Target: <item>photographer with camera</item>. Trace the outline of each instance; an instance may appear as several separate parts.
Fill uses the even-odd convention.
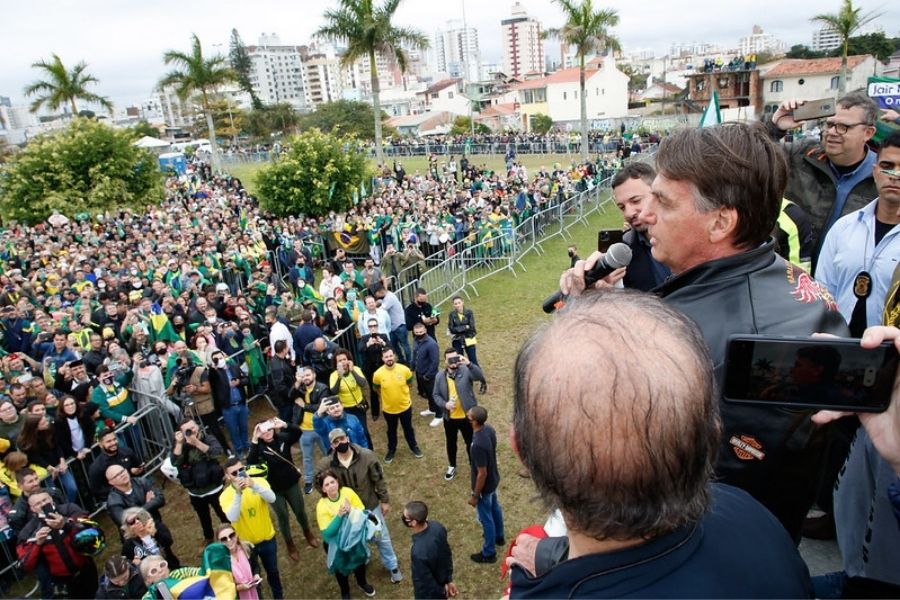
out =
[[[487,390],[486,380],[480,367],[459,354],[452,346],[444,351],[446,368],[439,371],[435,377],[433,392],[434,402],[442,413],[448,461],[448,467],[444,477],[448,482],[454,478],[456,471],[457,447],[458,435],[461,434],[465,444],[466,454],[468,458],[473,436],[473,428],[467,416],[469,409],[477,405],[473,383],[476,381],[480,382],[480,391],[483,395]]]
[[[224,449],[229,450],[228,443],[218,422],[219,415],[213,400],[209,379],[209,373],[207,367],[197,365],[192,361],[191,353],[184,342],[176,342],[175,347],[176,355],[174,359],[175,370],[167,392],[181,408],[183,413],[199,419],[207,431],[216,438]]]
[[[210,507],[216,513],[222,523],[227,523],[228,519],[219,504],[218,498],[223,488],[222,480],[224,473],[218,461],[224,453],[223,448],[215,437],[204,435],[195,421],[189,417],[182,420],[174,436],[174,446],[169,459],[177,472],[178,480],[187,491],[190,502],[200,521],[206,544],[214,542],[214,531],[210,514]]]
[[[86,528],[79,522],[79,518],[87,517],[87,513],[78,505],[67,503],[56,505],[47,491],[39,491],[27,497],[31,517],[19,534],[16,549],[23,571],[32,572],[41,560],[45,562],[54,581],[53,597],[94,598],[98,585],[98,574],[93,559],[75,548],[75,535]]]

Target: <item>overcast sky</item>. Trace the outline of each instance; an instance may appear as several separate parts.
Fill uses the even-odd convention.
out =
[[[168,2],[125,0],[10,0],[3,3],[0,43],[0,96],[10,96],[16,104],[24,101],[22,90],[36,76],[29,64],[57,52],[68,67],[84,59],[101,84],[94,89],[121,107],[146,99],[165,70],[161,56],[170,47],[188,51],[191,32],[198,34],[206,51],[226,52],[231,28],[237,28],[246,44],[255,44],[259,33],[277,33],[285,44],[308,43],[313,31],[322,24],[322,12],[337,5],[337,0],[195,0]],[[796,43],[810,44],[813,27],[808,18],[820,12],[836,12],[840,0],[763,0],[722,3],[713,1],[659,0],[595,0],[595,5],[611,7],[619,12],[621,23],[615,30],[626,51],[652,47],[661,56],[673,42],[709,41],[733,47],[756,23],[791,46]],[[512,0],[464,0],[468,24],[477,28],[483,61],[501,61],[500,20],[509,16]],[[429,37],[449,20],[463,18],[463,0],[405,0],[398,11],[397,24],[416,26]],[[884,0],[857,0],[865,9],[883,12],[878,22],[888,36],[900,35],[900,11],[885,9],[890,5]],[[547,0],[521,0],[526,9],[547,27],[562,26],[562,16],[555,4]]]

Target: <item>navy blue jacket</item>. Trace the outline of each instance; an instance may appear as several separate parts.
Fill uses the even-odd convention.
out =
[[[540,577],[530,578],[521,567],[513,567],[511,598],[811,598],[813,592],[807,567],[784,528],[767,510],[743,490],[722,484],[711,484],[711,500],[709,508],[699,523],[675,531],[640,545],[613,552],[593,554],[562,561]]]
[[[412,367],[417,377],[424,377],[428,379],[434,379],[439,367],[439,348],[437,342],[430,336],[426,334],[421,341],[414,338]]]

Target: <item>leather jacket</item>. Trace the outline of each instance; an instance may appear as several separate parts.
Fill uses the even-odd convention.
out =
[[[818,332],[847,337],[849,332],[832,296],[803,270],[775,254],[772,239],[762,245],[740,254],[707,262],[671,278],[654,290],[669,304],[685,313],[695,321],[708,345],[718,384],[722,385],[727,338],[733,334],[766,334],[782,336],[806,336]],[[813,498],[827,430],[816,426],[809,420],[813,411],[730,403],[722,401],[720,407],[723,429],[716,473],[718,480],[746,490],[775,514],[792,536],[798,539],[800,527]]]

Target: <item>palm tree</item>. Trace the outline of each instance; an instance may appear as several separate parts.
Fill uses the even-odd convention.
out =
[[[618,39],[610,33],[609,29],[619,24],[619,14],[613,9],[594,10],[592,0],[582,0],[577,4],[572,0],[553,0],[561,7],[566,18],[566,23],[560,28],[548,29],[545,34],[548,37],[556,37],[570,46],[574,46],[579,61],[581,149],[582,159],[587,162],[588,154],[588,133],[585,85],[585,69],[586,57],[607,50],[619,51],[621,47]]]
[[[376,7],[373,0],[341,0],[338,8],[326,11],[324,15],[326,24],[319,28],[315,35],[341,43],[346,43],[347,47],[341,59],[342,66],[347,67],[362,58],[368,58],[371,78],[371,89],[374,112],[376,158],[379,164],[384,164],[379,82],[375,53],[394,58],[402,72],[406,71],[408,58],[405,48],[424,50],[429,46],[428,39],[420,32],[411,28],[394,26],[391,21],[402,0],[385,0],[382,6]]]
[[[92,75],[86,73],[87,64],[83,61],[77,64],[71,71],[67,70],[57,54],[52,54],[50,62],[43,60],[32,64],[33,68],[43,71],[48,79],[35,81],[26,87],[24,91],[26,96],[37,96],[29,107],[32,113],[37,112],[44,104],[51,110],[57,110],[64,105],[68,105],[74,116],[78,114],[77,100],[96,103],[112,113],[113,104],[106,98],[90,92],[86,89],[88,85],[98,83],[98,79]]]
[[[842,43],[842,56],[840,76],[838,90],[838,95],[843,96],[846,91],[847,64],[849,39],[862,27],[878,17],[880,13],[871,12],[863,14],[861,7],[854,7],[852,0],[844,0],[837,14],[818,14],[810,20],[832,29],[840,36]]]
[[[203,55],[200,40],[196,34],[192,34],[192,46],[189,54],[174,50],[166,51],[163,56],[166,65],[174,65],[178,67],[164,76],[158,84],[159,88],[173,86],[176,94],[183,101],[194,94],[198,94],[200,103],[205,115],[209,136],[213,170],[218,172],[220,164],[211,104],[211,97],[219,87],[228,82],[236,81],[236,73],[229,67],[227,58],[218,54],[206,59]]]

